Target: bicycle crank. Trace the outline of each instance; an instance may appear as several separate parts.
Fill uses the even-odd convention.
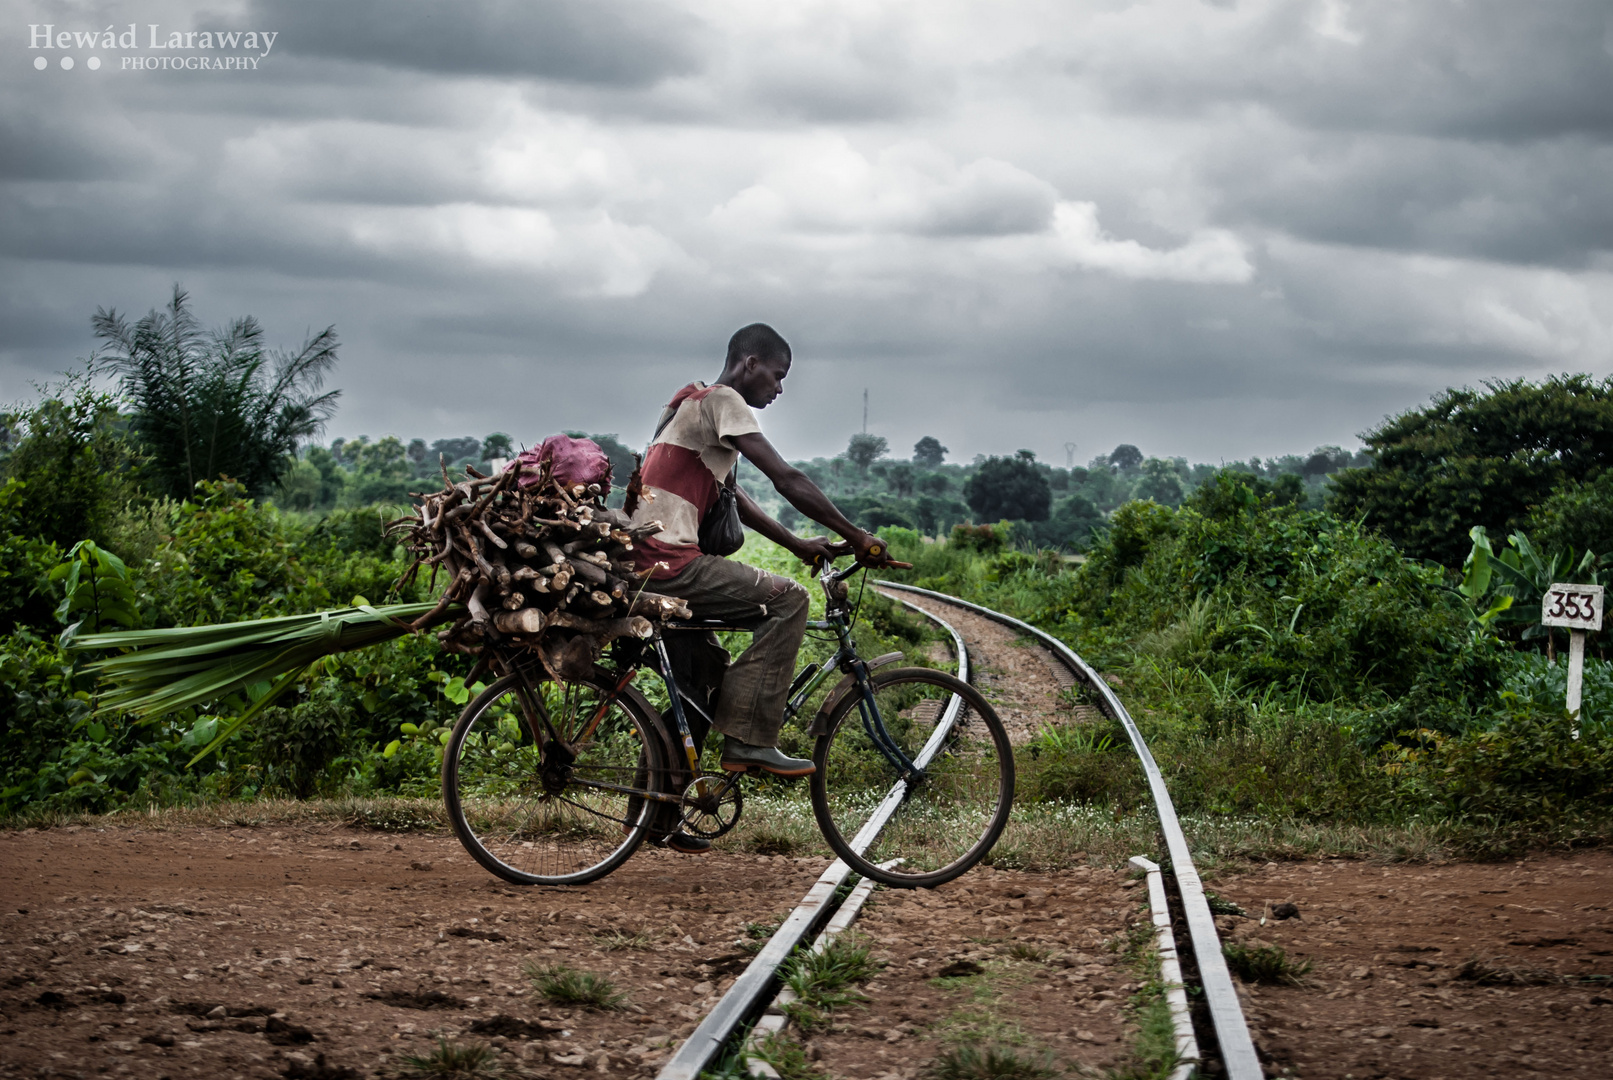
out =
[[[742,791],[736,777],[713,776],[701,776],[689,784],[681,798],[682,814],[681,819],[684,831],[703,839],[713,839],[730,831],[737,823],[741,815],[743,802]]]

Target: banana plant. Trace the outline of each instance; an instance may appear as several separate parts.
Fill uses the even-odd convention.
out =
[[[1540,606],[1546,591],[1554,583],[1567,581],[1580,584],[1603,584],[1597,556],[1588,550],[1576,560],[1573,548],[1547,555],[1535,547],[1524,532],[1516,531],[1507,537],[1508,546],[1497,554],[1484,526],[1476,526],[1469,532],[1474,545],[1463,567],[1463,579],[1458,589],[1477,613],[1476,618],[1486,626],[1496,622],[1525,626],[1521,636],[1526,640],[1548,635],[1548,629],[1540,625]]]

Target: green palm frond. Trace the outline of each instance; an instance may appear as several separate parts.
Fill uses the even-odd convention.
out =
[[[96,661],[85,669],[98,676],[102,689],[99,712],[129,712],[146,719],[213,702],[260,683],[273,682],[273,687],[229,727],[230,734],[296,681],[295,676],[312,663],[328,656],[378,644],[411,634],[410,622],[435,610],[433,603],[356,607],[229,624],[166,629],[121,631],[75,637],[69,644],[74,650],[121,649],[128,651]],[[433,622],[448,621],[463,613],[456,605],[437,612]]]

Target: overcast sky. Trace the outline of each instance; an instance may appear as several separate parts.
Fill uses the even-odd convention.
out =
[[[328,434],[435,438],[503,430],[526,444],[566,427],[647,439],[657,407],[684,381],[715,378],[728,334],[750,320],[772,322],[795,346],[795,369],[762,424],[789,457],[833,454],[867,421],[902,457],[922,434],[937,435],[957,459],[1027,447],[1059,465],[1133,442],[1150,454],[1213,461],[1357,444],[1356,434],[1448,385],[1567,371],[1613,372],[1613,24],[1608,0],[1011,2],[758,2],[754,0],[343,0],[326,3],[1,3],[7,45],[0,68],[0,400],[18,401],[94,348],[88,318],[99,305],[144,314],[181,281],[207,323],[254,313],[283,347],[333,322],[341,338],[341,408]],[[187,31],[275,34],[271,45],[203,48]],[[99,36],[93,47],[41,48],[45,27]]]

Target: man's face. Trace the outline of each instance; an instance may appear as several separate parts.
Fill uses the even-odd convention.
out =
[[[782,393],[782,384],[789,371],[791,361],[788,355],[767,359],[752,356],[745,359],[744,379],[735,387],[749,406],[755,409],[765,408]]]

